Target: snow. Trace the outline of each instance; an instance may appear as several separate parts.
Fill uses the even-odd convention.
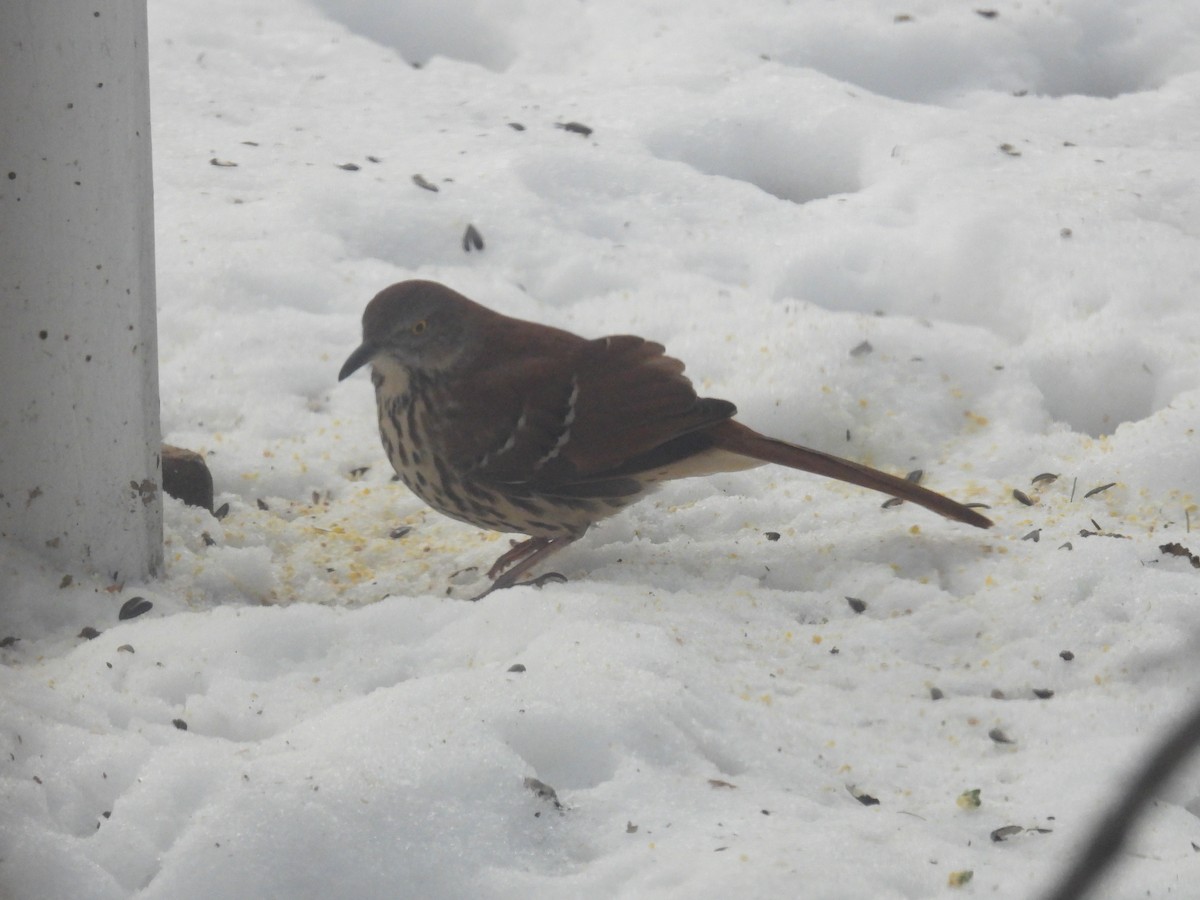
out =
[[[994,17],[949,1],[741,4],[656,0],[363,3],[351,0],[152,0],[150,12],[164,439],[206,454],[226,518],[166,502],[167,577],[147,585],[52,568],[11,546],[0,549],[0,671],[0,895],[16,898],[520,897],[549,896],[896,898],[1035,895],[1051,884],[1158,734],[1196,700],[1200,572],[1159,546],[1176,541],[1193,551],[1200,388],[1200,6],[1109,0],[993,4]],[[554,560],[571,581],[465,601],[507,541],[438,516],[389,479],[366,376],[335,383],[368,299],[392,281],[433,277],[499,310],[595,336],[631,331],[666,343],[705,394],[735,400],[747,425],[899,472],[923,468],[927,486],[988,507],[997,527],[982,533],[849,486],[771,468],[675,483],[599,527]],[[1098,897],[1186,896],[1195,880],[1200,776],[1193,767],[1161,793]],[[151,613],[120,622],[117,610],[135,595],[153,602]],[[464,253],[468,224],[487,246]],[[998,843],[989,834],[1011,824],[1023,831]]]

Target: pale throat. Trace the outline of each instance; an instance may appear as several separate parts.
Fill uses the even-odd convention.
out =
[[[387,355],[381,355],[371,362],[371,379],[377,393],[398,394],[403,394],[408,392],[410,380],[409,369]]]

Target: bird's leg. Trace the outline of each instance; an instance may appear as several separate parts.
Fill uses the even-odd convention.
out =
[[[537,537],[528,539],[517,544],[499,558],[488,572],[488,577],[493,579],[492,584],[481,593],[470,599],[476,602],[494,591],[505,589],[521,584],[540,586],[550,580],[567,580],[559,573],[548,573],[526,582],[519,582],[519,578],[552,554],[576,539],[572,537],[562,537],[556,538]]]
[[[530,554],[539,551],[551,538],[529,538],[519,542],[513,542],[511,548],[497,559],[487,573],[487,577],[494,580],[505,570]]]

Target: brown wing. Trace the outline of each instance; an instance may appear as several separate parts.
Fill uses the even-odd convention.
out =
[[[570,439],[562,448],[563,475],[594,476],[617,472],[628,474],[640,471],[636,463],[680,438],[729,418],[737,411],[732,402],[699,398],[684,372],[683,362],[665,355],[663,345],[623,334],[591,341],[580,352],[575,372],[578,388]]]
[[[447,416],[446,427],[456,429],[454,466],[482,481],[523,484],[544,492],[571,494],[605,493],[602,487],[590,492],[584,485],[631,476],[701,450],[709,443],[686,438],[733,415],[736,407],[725,401],[698,398],[681,362],[665,355],[663,346],[632,336],[614,336],[590,341],[550,328],[523,332],[525,352],[519,358],[495,359],[470,376],[476,386],[468,395],[475,399],[470,407],[461,406]]]

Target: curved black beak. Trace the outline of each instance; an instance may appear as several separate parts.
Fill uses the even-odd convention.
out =
[[[369,362],[378,350],[374,345],[364,342],[352,352],[343,365],[338,375],[338,382],[343,380]]]

